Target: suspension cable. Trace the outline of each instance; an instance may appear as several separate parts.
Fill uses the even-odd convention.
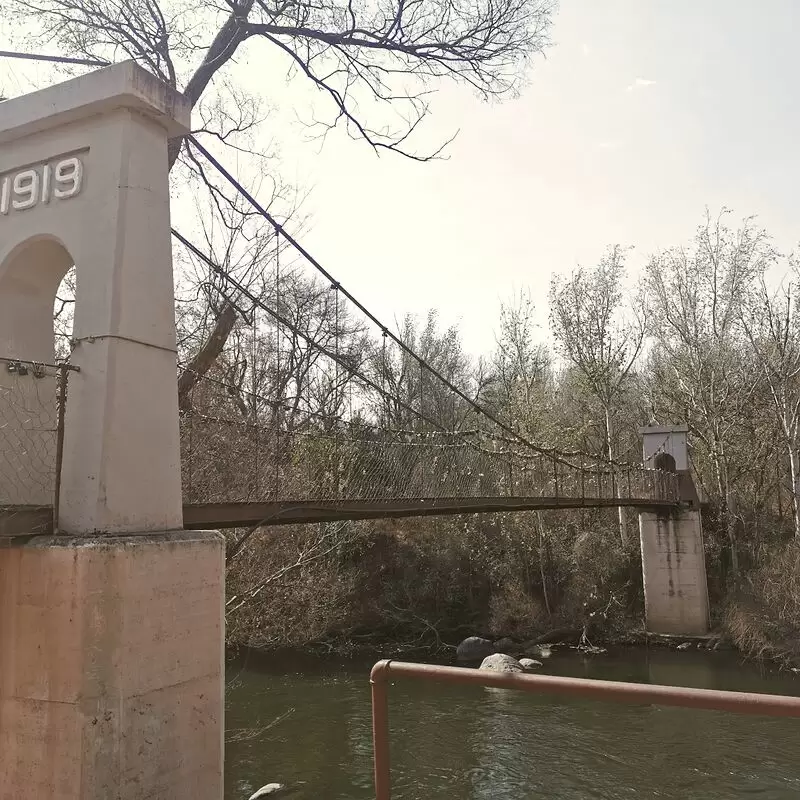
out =
[[[281,404],[282,398],[277,397],[278,404],[276,408],[275,419],[275,498],[279,499],[280,471],[280,427],[282,423]],[[276,310],[280,312],[280,232],[276,230],[275,297]],[[276,391],[282,384],[281,371],[281,329],[280,324],[276,322]]]
[[[278,231],[283,234],[286,239],[302,256],[330,282],[338,286],[340,291],[369,319],[387,336],[388,336],[404,351],[471,407],[506,432],[531,449],[545,455],[558,456],[558,451],[537,446],[521,435],[511,426],[499,419],[456,386],[392,332],[329,272],[293,237],[283,227],[201,143],[191,134],[185,138],[200,151],[208,161],[252,207]]]
[[[280,324],[286,327],[312,347],[333,361],[337,361],[336,353],[318,342],[290,322],[287,318],[270,308],[232,276],[216,264],[189,240],[182,236],[176,229],[172,228],[172,234],[197,257],[224,279],[241,292],[247,299],[256,304]],[[340,364],[352,377],[357,378],[367,386],[382,395],[385,394],[381,387],[353,366],[340,360]],[[445,428],[437,421],[421,415],[418,411],[398,398],[393,397],[389,398],[394,400],[403,408],[426,422],[441,432],[446,432]]]
[[[385,399],[393,402],[413,416],[429,424],[440,433],[450,433],[443,424],[424,413],[422,409],[413,408],[413,397],[411,403],[407,403],[384,389],[356,368],[340,357],[337,353],[321,344],[294,325],[284,316],[269,307],[228,272],[218,265],[189,240],[172,227],[171,234],[217,274],[239,291],[249,300],[267,313],[279,324],[287,328],[313,348],[345,369],[346,373],[359,380],[366,386],[374,390]],[[576,454],[568,454],[555,449],[548,449],[532,446],[533,451],[572,468],[576,467],[569,459]],[[421,373],[425,365],[411,352],[404,348],[420,362]],[[280,234],[287,236],[281,229]]]
[[[255,492],[258,493],[259,485],[259,456],[260,446],[258,434],[259,408],[257,398],[257,358],[256,354],[257,344],[258,307],[254,306],[252,312],[252,329],[251,352],[251,391],[252,415],[254,420],[256,431],[256,446],[254,449],[254,475]]]

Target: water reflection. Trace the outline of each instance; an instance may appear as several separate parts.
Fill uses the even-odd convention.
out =
[[[680,709],[616,705],[581,700],[562,702],[501,690],[480,690],[405,683],[390,689],[394,797],[398,800],[518,800],[528,798],[692,798],[718,800],[754,795],[774,800],[800,797],[800,767],[795,758],[797,722]],[[240,800],[269,780],[301,785],[297,799],[364,800],[373,797],[368,662],[339,665],[252,658],[229,666],[229,675],[242,670],[228,692],[228,729],[259,728],[293,708],[282,721],[259,738],[232,742],[226,750],[226,800]],[[768,673],[720,653],[633,651],[590,658],[555,654],[545,665],[548,672],[573,676],[726,689],[796,694],[800,684],[793,676]]]

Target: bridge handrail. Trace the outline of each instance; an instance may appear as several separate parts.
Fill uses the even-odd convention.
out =
[[[535,675],[383,660],[375,664],[370,675],[371,684],[375,791],[376,800],[391,800],[391,787],[389,741],[388,688],[391,682],[401,678],[450,684],[474,685],[573,698],[578,697],[604,701],[649,704],[760,715],[800,718],[800,697],[736,692],[562,677],[547,675]]]

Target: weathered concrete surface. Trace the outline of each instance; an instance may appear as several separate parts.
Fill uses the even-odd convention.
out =
[[[3,103],[0,127],[0,356],[53,362],[53,301],[60,282],[71,265],[76,264],[77,284],[72,362],[81,369],[69,379],[59,528],[70,533],[159,531],[182,528],[173,283],[171,259],[167,138],[189,130],[189,109],[184,99],[130,61]],[[52,381],[45,398],[43,384],[37,384],[37,403],[54,409],[55,393]],[[27,497],[14,497],[10,502],[39,504],[52,501],[35,492]]]
[[[707,634],[709,623],[707,584],[700,514],[695,510],[683,510],[677,513],[663,514],[641,512],[639,518],[647,629],[653,633],[674,634]]]
[[[0,800],[220,800],[222,793],[223,723],[224,541],[218,533],[188,532],[134,536],[108,536],[91,538],[38,537],[25,544],[10,542],[0,549]]]
[[[675,460],[675,470],[680,471],[689,470],[688,450],[688,424],[678,425],[653,425],[639,428],[643,443],[643,458],[644,466],[651,469],[656,467],[655,461],[657,456],[662,453],[670,455]]]
[[[149,117],[165,128],[170,136],[183,135],[190,126],[191,106],[182,95],[140,67],[131,59],[103,69],[97,70],[32,93],[5,101],[3,108],[3,124],[0,130],[0,144],[4,145],[22,137],[85,120],[92,116],[109,113],[121,108],[134,110]]]
[[[173,281],[171,263],[167,140],[190,129],[190,109],[183,98],[130,61],[3,103],[0,119],[0,356],[45,362],[54,361],[52,305],[60,281],[74,263],[77,283],[71,362],[81,370],[71,375],[66,409],[59,529],[72,535],[0,542],[0,800],[220,800],[222,792],[223,724],[224,542],[217,533],[182,532]],[[52,453],[21,424],[15,430],[22,456],[20,472],[46,472]],[[55,406],[54,382],[26,381],[15,393],[36,406],[36,419],[50,419]],[[51,502],[46,483],[37,489],[27,477],[10,502],[37,505]],[[0,422],[9,412],[8,392],[0,391]],[[12,380],[0,370],[0,390]]]
[[[643,438],[643,458],[645,467],[676,470],[682,477],[681,500],[684,504],[678,510],[666,512],[639,512],[639,522],[647,629],[652,633],[698,635],[707,633],[709,625],[708,591],[700,513],[689,465],[687,436],[688,426],[684,424],[662,426],[652,425],[638,429]]]

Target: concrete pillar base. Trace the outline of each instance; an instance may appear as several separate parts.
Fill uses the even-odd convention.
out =
[[[220,800],[223,792],[222,776],[223,742],[224,540],[215,532],[172,532],[155,534],[84,537],[36,537],[27,542],[10,541],[0,545],[0,800]]]
[[[697,510],[682,510],[670,513],[640,512],[639,517],[647,628],[651,633],[694,635],[703,635],[709,631],[709,613],[706,571],[700,515]]]

